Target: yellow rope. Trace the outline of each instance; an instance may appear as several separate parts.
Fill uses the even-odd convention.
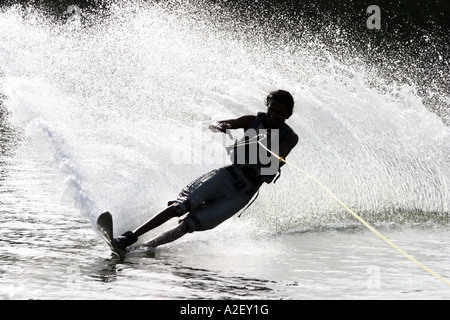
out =
[[[298,167],[288,162],[282,157],[279,156],[267,148],[262,143],[258,142],[265,149],[269,152],[281,162],[281,161],[289,165],[305,175],[311,179],[322,188],[329,194],[343,207],[352,215],[365,226],[371,231],[379,237],[393,248],[405,257],[430,274],[444,283],[450,286],[450,281],[443,277],[420,262],[411,256],[392,242],[371,226],[357,214],[351,209],[332,192],[317,179]]]

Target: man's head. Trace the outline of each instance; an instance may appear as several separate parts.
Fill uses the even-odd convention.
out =
[[[272,126],[277,126],[282,124],[292,115],[293,111],[294,104],[294,100],[291,94],[284,90],[271,91],[266,98],[267,114],[267,119],[268,123]]]

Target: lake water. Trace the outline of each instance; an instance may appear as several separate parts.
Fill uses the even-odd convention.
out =
[[[311,174],[391,241],[444,278],[450,279],[450,159],[450,128],[424,104],[415,86],[374,79],[374,68],[345,52],[328,50],[314,35],[305,33],[269,42],[274,31],[228,21],[226,14],[191,6],[169,7],[150,3],[139,6],[128,4],[113,9],[109,16],[74,18],[66,23],[52,21],[35,9],[4,8],[0,10],[0,90],[1,94],[0,223],[0,299],[285,299],[450,299],[450,287],[407,259],[358,222],[318,185],[293,167],[285,166],[277,184],[264,186],[257,200],[238,219],[237,215],[212,231],[190,234],[176,242],[153,250],[134,253],[122,261],[116,259],[92,228],[99,213],[110,210],[115,220],[115,234],[136,228],[171,201],[185,185],[203,173],[229,163],[223,146],[234,142],[225,135],[215,134],[206,129],[209,122],[264,111],[264,98],[271,90],[282,88],[291,91],[296,101],[294,114],[288,121],[301,140],[287,160]],[[141,238],[142,242],[177,224],[175,220]],[[448,102],[448,95],[436,89],[435,95]]]

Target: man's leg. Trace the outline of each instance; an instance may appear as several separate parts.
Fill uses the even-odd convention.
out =
[[[222,185],[224,176],[219,170],[214,170],[197,179],[184,188],[178,197],[187,200],[180,203],[172,203],[165,209],[154,216],[148,221],[133,232],[129,231],[114,239],[118,247],[123,250],[127,247],[138,241],[138,237],[142,236],[145,233],[161,225],[174,217],[180,217],[184,214],[191,211],[191,205],[193,210],[207,200],[215,197],[217,193],[217,187]],[[191,198],[197,200],[193,203],[189,202]]]
[[[161,225],[171,219],[175,217],[179,217],[183,214],[181,209],[177,203],[173,203],[165,209],[154,216],[148,221],[144,224],[139,227],[133,232],[138,238],[147,232]]]
[[[168,231],[167,231],[153,239],[143,244],[141,247],[145,247],[154,248],[161,245],[171,242],[172,242],[180,238],[184,235],[189,232],[189,225],[184,221],[182,221],[178,226]]]
[[[140,236],[149,231],[161,225],[166,222],[172,218],[181,216],[183,213],[178,203],[173,203],[165,209],[154,216],[147,222],[138,228],[133,232],[129,231],[118,237],[114,238],[115,243],[121,250],[125,251],[125,248],[131,245],[136,242]]]

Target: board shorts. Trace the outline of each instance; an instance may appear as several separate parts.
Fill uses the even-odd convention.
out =
[[[208,230],[212,229],[231,217],[243,208],[250,201],[254,194],[258,191],[258,187],[244,177],[241,169],[234,165],[230,165],[209,172],[195,180],[185,187],[180,193],[177,200],[178,205],[182,211],[182,215],[188,213],[186,217],[180,221],[186,222],[189,227],[189,232]]]

